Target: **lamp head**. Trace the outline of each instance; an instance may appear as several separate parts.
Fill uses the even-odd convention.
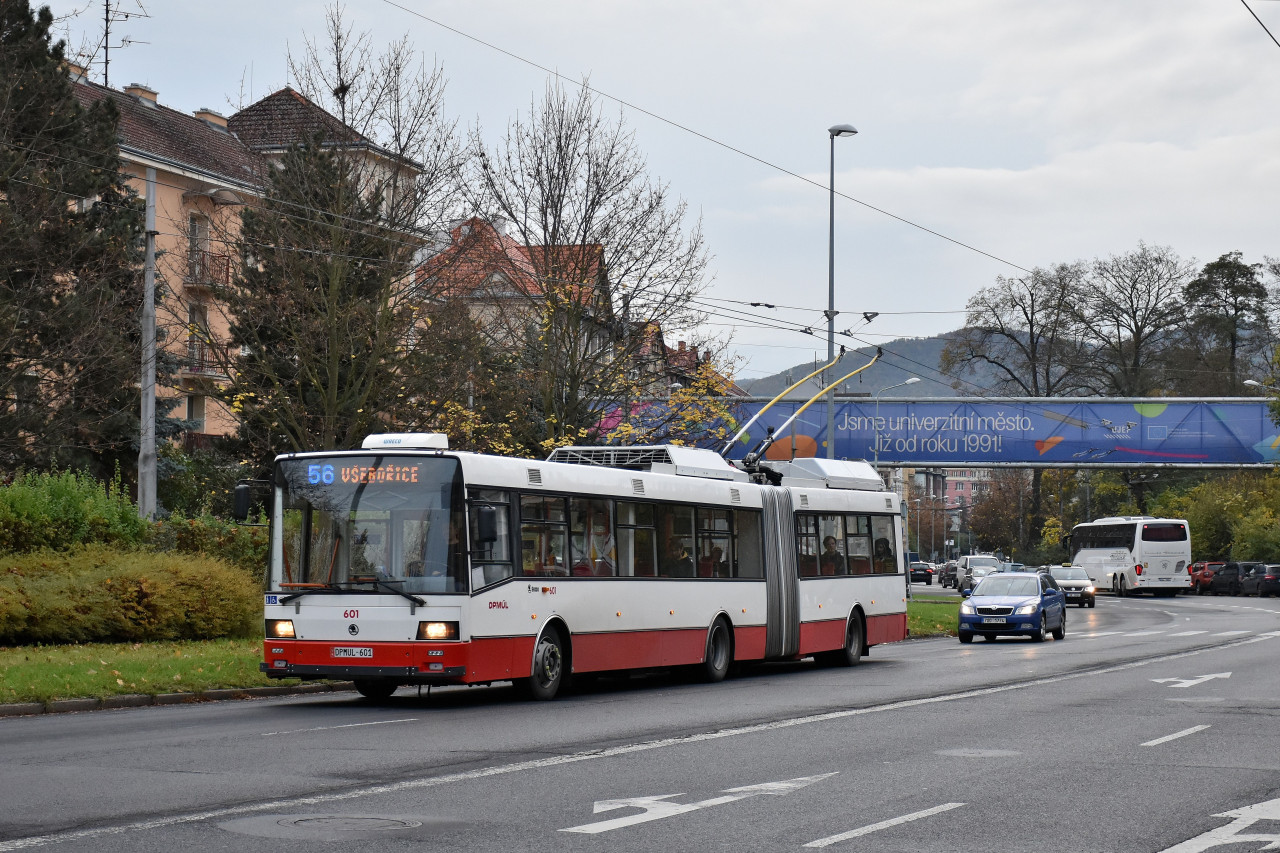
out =
[[[921,381],[921,379],[917,377],[912,377],[904,382],[903,385],[908,385],[915,384]]]
[[[829,133],[832,138],[857,135],[858,131],[854,127],[848,124],[841,124],[829,127]]]
[[[1245,379],[1242,384],[1252,387],[1262,387],[1262,383],[1252,379]]]

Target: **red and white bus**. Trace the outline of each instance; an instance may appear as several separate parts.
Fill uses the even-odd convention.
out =
[[[721,680],[734,662],[814,658],[837,665],[855,665],[871,646],[906,637],[906,589],[898,498],[867,463],[811,459],[765,463],[752,476],[708,450],[670,446],[562,448],[545,462],[450,451],[442,434],[371,435],[360,450],[282,455],[275,459],[263,672],[277,678],[350,679],[367,698],[386,697],[401,685],[480,684],[511,680],[535,698],[553,698],[573,675],[695,665],[709,682]]]

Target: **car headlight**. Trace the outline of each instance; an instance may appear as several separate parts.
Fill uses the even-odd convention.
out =
[[[967,601],[962,602],[959,609],[960,613],[970,615],[974,614],[976,612],[975,607],[971,601],[965,600]]]
[[[1039,608],[1039,601],[1033,601],[1019,607],[1014,611],[1016,615],[1027,615],[1035,613]]]
[[[1095,593],[1096,591],[1094,586],[1090,585],[1084,588],[1084,592],[1089,593]]]

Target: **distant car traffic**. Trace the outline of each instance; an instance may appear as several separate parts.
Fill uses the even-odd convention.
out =
[[[967,579],[962,589],[973,589],[979,584],[981,580],[991,574],[998,573],[999,568],[979,565],[975,565],[970,567]]]
[[[911,582],[922,582],[932,586],[935,571],[932,565],[925,562],[912,562],[909,568]]]
[[[961,643],[970,643],[976,634],[991,639],[1004,635],[1025,635],[1040,643],[1051,630],[1056,641],[1064,638],[1066,629],[1066,599],[1063,591],[1051,575],[1034,573],[993,573],[984,578],[959,607],[958,637]]]
[[[1080,567],[1071,566],[1050,568],[1049,573],[1058,583],[1065,595],[1068,604],[1074,603],[1081,607],[1087,606],[1092,608],[1096,606],[1096,590],[1086,570]]]
[[[1207,591],[1215,571],[1226,563],[1219,561],[1200,561],[1192,564],[1190,568],[1191,590],[1198,594],[1203,594]]]
[[[956,584],[957,580],[957,562],[953,560],[945,563],[942,567],[938,574],[940,584],[943,588],[947,588]]]
[[[1224,594],[1235,596],[1242,594],[1245,579],[1254,567],[1262,564],[1250,562],[1229,562],[1216,569],[1208,587],[1207,591],[1215,595]]]
[[[1240,594],[1245,596],[1254,595],[1262,596],[1262,584],[1268,573],[1268,566],[1258,563],[1251,565],[1242,575],[1240,583]]]
[[[999,568],[1001,561],[992,555],[966,555],[959,558],[956,568],[954,583],[956,589],[961,590],[975,586],[978,578],[990,571]],[[976,575],[974,570],[980,567],[986,570]]]
[[[1259,588],[1259,597],[1268,597],[1273,594],[1280,595],[1280,565],[1268,564],[1266,570]]]

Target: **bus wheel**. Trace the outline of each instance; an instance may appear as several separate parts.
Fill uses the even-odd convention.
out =
[[[848,622],[845,644],[843,649],[823,654],[820,661],[828,665],[848,667],[859,665],[861,659],[863,642],[863,629],[860,617],[854,615]]]
[[[710,683],[720,682],[727,676],[732,659],[732,643],[729,628],[723,619],[718,618],[712,625],[707,639],[704,660],[700,668],[700,674],[703,681]]]
[[[399,685],[392,681],[384,679],[356,679],[354,683],[355,689],[364,697],[371,700],[384,700],[390,697],[397,689]]]
[[[1118,575],[1116,579],[1115,590],[1116,597],[1126,597],[1126,588],[1125,577],[1122,575]]]
[[[529,697],[536,700],[549,700],[557,695],[564,679],[564,657],[563,643],[557,630],[549,627],[538,639],[533,658],[531,677],[517,682]]]

